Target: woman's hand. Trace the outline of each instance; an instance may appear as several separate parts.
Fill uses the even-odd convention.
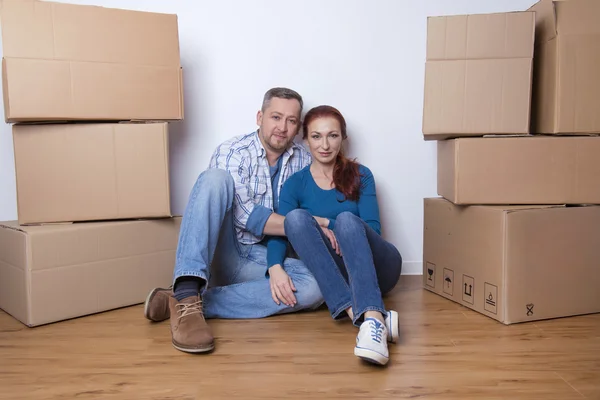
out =
[[[284,270],[280,264],[276,264],[269,268],[270,284],[271,291],[273,299],[278,306],[281,302],[286,305],[292,307],[297,303],[294,293],[296,289],[290,277]]]
[[[331,245],[335,252],[341,257],[342,255],[341,250],[337,241],[337,240],[333,231],[327,228],[322,228],[323,231],[331,243]]]
[[[321,228],[328,228],[329,224],[329,219],[321,217],[313,216],[313,217],[317,222]]]

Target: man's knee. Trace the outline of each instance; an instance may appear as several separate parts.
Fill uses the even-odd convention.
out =
[[[302,269],[291,272],[292,278],[297,290],[296,295],[298,302],[297,306],[301,309],[316,309],[324,303],[323,295],[315,278],[307,269]]]
[[[315,278],[311,277],[303,288],[302,304],[299,304],[305,309],[316,309],[322,305],[324,301],[323,295]]]
[[[233,178],[229,172],[221,169],[214,168],[210,168],[201,173],[197,179],[197,184],[201,184],[204,191],[205,187],[207,190],[216,189],[220,189],[224,188],[234,190],[235,184]]]
[[[215,200],[222,201],[229,206],[232,204],[235,190],[235,183],[230,173],[222,169],[210,168],[201,173],[198,177],[191,194],[190,195],[190,202],[196,205],[195,199],[200,195],[208,199]]]
[[[287,235],[297,232],[315,221],[311,214],[307,211],[303,209],[294,209],[288,213],[285,217],[284,224],[284,229]]]

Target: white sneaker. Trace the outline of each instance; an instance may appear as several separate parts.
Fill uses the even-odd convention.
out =
[[[353,353],[358,357],[366,361],[377,364],[384,365],[389,361],[389,354],[387,344],[387,340],[388,330],[386,326],[376,319],[372,318],[366,318],[364,322],[361,324],[356,341],[356,345]]]
[[[398,313],[395,311],[391,310],[387,312],[385,318],[385,323],[388,333],[387,339],[389,342],[396,343],[399,338],[399,322]]]

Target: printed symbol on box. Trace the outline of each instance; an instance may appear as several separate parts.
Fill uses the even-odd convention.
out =
[[[444,272],[443,289],[444,293],[448,294],[452,296],[453,295],[454,279],[454,274],[453,270],[448,269],[444,267]]]
[[[485,295],[484,308],[485,310],[492,313],[497,314],[497,299],[498,293],[497,286],[490,284],[486,282],[484,286],[484,297]]]
[[[533,314],[533,312],[534,304],[528,304],[526,305],[527,311],[527,316],[532,316]]]
[[[474,292],[474,278],[467,275],[463,275],[463,293],[462,300],[470,304],[474,304],[474,298],[473,300]]]
[[[427,271],[426,269],[427,277],[426,284],[434,289],[435,285],[435,272],[436,268],[435,264],[434,264],[427,262]]]

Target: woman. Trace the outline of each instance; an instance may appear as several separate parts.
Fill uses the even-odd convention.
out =
[[[319,106],[310,110],[305,116],[303,134],[312,155],[312,164],[290,177],[282,187],[279,198],[279,213],[285,216],[284,228],[287,238],[300,258],[315,276],[332,317],[337,320],[348,315],[359,329],[354,351],[355,355],[369,362],[384,365],[390,360],[386,341],[395,342],[398,337],[398,315],[396,311],[386,311],[381,295],[390,291],[396,284],[401,273],[402,259],[397,249],[381,237],[379,215],[374,178],[368,168],[346,158],[342,150],[342,143],[347,137],[345,119],[338,110],[330,106]],[[285,256],[287,244],[285,238],[275,237],[268,242],[268,266],[282,265]]]

